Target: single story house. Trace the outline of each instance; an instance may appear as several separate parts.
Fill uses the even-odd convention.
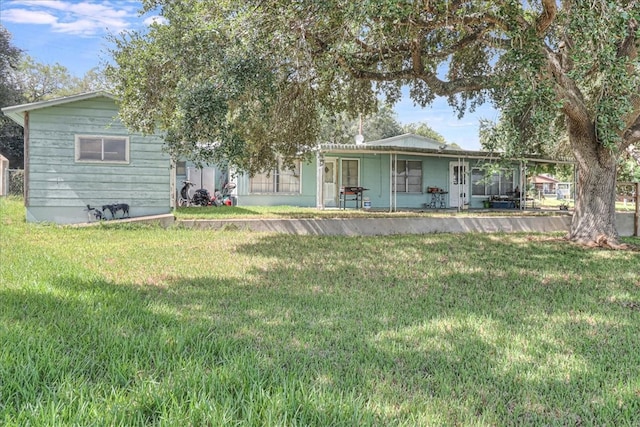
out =
[[[221,170],[215,166],[199,169],[185,162],[179,162],[176,171],[176,183],[188,179],[196,184],[195,188],[207,188],[211,194],[230,180],[235,181],[234,200],[241,206],[286,205],[323,208],[366,207],[394,211],[398,209],[461,209],[490,207],[501,208],[524,208],[533,202],[525,196],[528,188],[527,168],[536,163],[559,163],[555,161],[533,157],[510,162],[487,177],[484,166],[499,159],[495,153],[461,150],[418,135],[406,134],[381,140],[356,144],[321,144],[311,162],[298,162],[293,170],[280,167],[266,173],[249,176]]]
[[[27,222],[51,222],[60,224],[85,223],[93,214],[87,211],[87,206],[98,208],[102,213],[102,205],[128,204],[130,217],[171,213],[172,195],[170,158],[162,149],[163,139],[160,135],[146,136],[130,132],[118,118],[118,103],[112,94],[99,91],[51,100],[3,108],[2,112],[24,128],[25,173],[24,198]],[[125,216],[125,211],[116,212],[117,217]],[[105,209],[106,218],[111,218],[111,214]]]
[[[551,196],[561,198],[569,198],[571,195],[571,189],[573,184],[569,182],[562,182],[547,174],[542,174],[531,177],[530,181],[538,197],[546,197]]]
[[[229,180],[236,181],[232,199],[240,206],[286,205],[324,208],[373,208],[393,211],[399,209],[459,209],[493,207],[524,208],[529,164],[555,162],[532,157],[515,160],[488,176],[483,167],[499,158],[495,153],[463,150],[421,136],[407,134],[376,141],[347,144],[321,144],[310,161],[299,161],[293,170],[282,167],[252,177],[212,166],[199,169],[185,162],[173,162],[163,148],[164,139],[160,134],[147,136],[130,132],[118,118],[118,101],[112,94],[99,91],[51,100],[3,108],[3,113],[25,128],[25,202],[28,222],[85,223],[91,216],[86,207],[99,208],[115,204],[127,204],[130,217],[167,214],[176,206],[182,181],[188,179],[197,185],[191,189],[206,188],[212,194]]]

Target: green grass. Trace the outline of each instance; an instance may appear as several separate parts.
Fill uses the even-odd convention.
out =
[[[178,219],[208,219],[243,218],[249,219],[254,218],[349,218],[372,217],[384,218],[403,217],[440,217],[463,216],[492,216],[555,215],[562,214],[557,206],[551,210],[534,210],[522,211],[513,209],[505,210],[465,210],[458,213],[455,209],[439,210],[420,209],[402,210],[393,213],[387,210],[377,209],[366,210],[360,209],[347,209],[343,210],[334,208],[320,210],[316,208],[287,206],[257,206],[241,207],[237,206],[229,207],[179,207],[173,212]]]
[[[9,426],[38,425],[338,425],[613,425],[640,425],[640,256],[638,252],[593,250],[568,244],[555,235],[493,234],[452,234],[376,237],[295,236],[234,231],[203,231],[115,225],[81,228],[26,224],[19,200],[0,200],[0,424]],[[637,238],[624,241],[640,244]]]
[[[558,209],[565,202],[572,210],[575,205],[575,201],[572,199],[559,200],[555,198],[547,198],[543,199],[535,199],[536,206],[540,207],[547,210],[552,209]],[[628,202],[617,201],[615,204],[615,208],[617,212],[634,212],[636,208],[635,205],[635,201],[626,201]]]
[[[178,219],[208,219],[243,218],[249,219],[258,218],[347,218],[370,217],[443,217],[460,216],[464,217],[473,216],[537,216],[564,215],[568,214],[559,209],[562,201],[555,199],[548,198],[543,200],[536,199],[536,209],[518,210],[511,209],[503,210],[479,210],[475,209],[458,212],[454,209],[440,210],[421,209],[403,210],[396,212],[380,209],[363,210],[359,209],[332,209],[320,210],[316,208],[287,206],[256,206],[242,207],[238,206],[226,207],[179,207],[173,212]],[[615,209],[620,212],[635,212],[635,204],[618,202]],[[567,200],[572,210],[574,206],[573,200]]]

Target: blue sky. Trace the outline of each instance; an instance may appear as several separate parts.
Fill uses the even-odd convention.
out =
[[[39,62],[50,64],[58,63],[66,67],[71,73],[80,77],[87,71],[109,60],[107,35],[116,34],[123,30],[142,29],[158,17],[151,14],[140,15],[141,2],[136,0],[0,0],[0,22],[13,35],[12,43]],[[497,120],[497,113],[488,105],[482,106],[473,114],[468,114],[460,121],[444,99],[437,99],[432,106],[424,109],[415,106],[406,94],[395,108],[398,120],[402,123],[424,122],[441,134],[451,143],[456,143],[465,149],[475,150],[480,148],[478,140],[479,119]]]

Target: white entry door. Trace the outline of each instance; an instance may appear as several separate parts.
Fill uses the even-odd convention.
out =
[[[323,176],[323,188],[324,206],[331,207],[337,207],[337,198],[338,194],[337,183],[337,163],[335,159],[325,159],[324,165]]]
[[[469,198],[469,190],[467,177],[468,167],[468,163],[462,162],[450,162],[449,202],[449,207],[463,207],[468,204]]]

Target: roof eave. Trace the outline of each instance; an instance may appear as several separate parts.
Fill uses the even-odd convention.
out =
[[[108,92],[100,90],[101,91],[95,91],[48,100],[6,107],[2,108],[1,111],[8,117],[15,122],[24,127],[24,113],[26,112],[58,105],[100,97],[106,97],[114,100],[118,100],[114,95]]]
[[[343,153],[372,153],[387,154],[396,153],[411,154],[435,157],[439,157],[477,159],[497,159],[503,157],[502,153],[486,151],[454,150],[407,147],[387,146],[375,146],[367,144],[321,144],[321,150],[326,152]],[[541,163],[570,164],[574,163],[573,161],[561,159],[556,160],[552,159],[547,159],[533,155],[529,155],[521,158],[514,158],[510,160]]]

